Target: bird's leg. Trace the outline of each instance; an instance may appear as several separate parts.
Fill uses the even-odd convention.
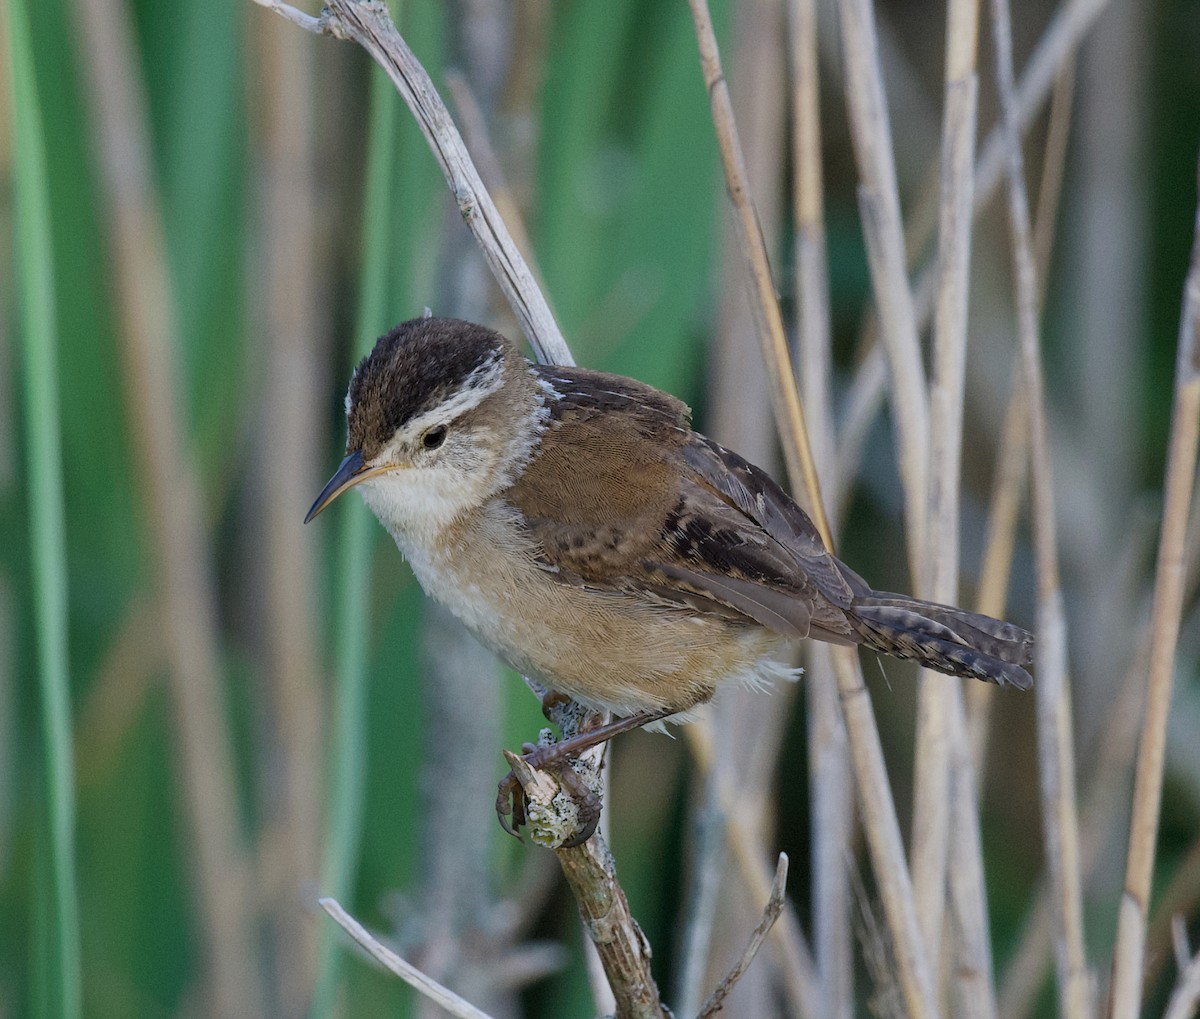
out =
[[[601,804],[596,794],[586,787],[569,762],[583,752],[606,742],[615,736],[661,720],[674,712],[671,708],[655,711],[642,711],[577,734],[554,744],[540,746],[524,743],[521,759],[531,769],[551,772],[580,808],[583,827],[562,846],[567,847],[581,844],[593,835],[599,820]],[[526,799],[523,787],[511,769],[498,786],[496,805],[498,820],[505,831],[519,838],[518,830],[526,823]]]

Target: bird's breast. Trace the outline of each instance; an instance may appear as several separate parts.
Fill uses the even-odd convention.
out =
[[[683,711],[709,699],[719,684],[728,678],[756,684],[779,673],[765,657],[777,648],[779,640],[760,628],[659,604],[619,591],[602,591],[563,581],[540,563],[537,550],[522,527],[520,511],[498,499],[479,512],[447,526],[433,542],[397,530],[393,535],[426,593],[450,609],[482,643],[518,671],[592,706],[622,713],[668,707]]]

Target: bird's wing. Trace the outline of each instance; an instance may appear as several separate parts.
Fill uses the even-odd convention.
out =
[[[759,624],[792,639],[815,634],[827,640],[849,640],[850,633],[842,609],[851,603],[857,579],[826,552],[810,520],[765,473],[690,429],[686,405],[651,387],[617,376],[559,367],[538,369],[547,398],[547,432],[523,473],[505,495],[523,514],[542,566],[564,583],[630,594],[663,604]]]

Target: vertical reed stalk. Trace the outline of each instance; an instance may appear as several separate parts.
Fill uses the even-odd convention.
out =
[[[35,911],[47,918],[47,982],[40,990],[48,1014],[77,1019],[82,1006],[80,933],[75,854],[75,809],[68,650],[66,545],[59,410],[55,290],[45,149],[28,16],[24,0],[8,0],[5,30],[12,115],[14,249],[20,324],[32,582],[46,822],[49,843],[48,882],[34,881],[35,888],[48,888],[48,902]]]
[[[1014,89],[1010,14],[1007,0],[991,0],[992,23],[1008,165],[1009,211],[1023,380],[1027,393],[1030,429],[1033,518],[1038,590],[1039,671],[1036,689],[1042,812],[1047,863],[1055,893],[1057,932],[1056,947],[1060,1011],[1064,1019],[1081,1019],[1089,1013],[1086,962],[1083,939],[1079,840],[1070,700],[1067,672],[1065,622],[1059,573],[1052,475],[1038,334],[1038,290],[1019,132],[1018,105]]]
[[[368,641],[371,533],[369,512],[361,500],[353,499],[341,510],[338,520],[334,621],[334,683],[326,781],[322,892],[342,902],[348,901],[353,888],[362,833],[365,793],[367,649]],[[388,252],[395,160],[396,93],[378,70],[370,75],[367,158],[362,217],[362,266],[355,327],[354,358],[369,351],[376,337],[387,329],[387,292],[392,273]],[[343,956],[338,933],[326,925],[321,932],[317,989],[312,1010],[313,1019],[333,1015]]]
[[[928,560],[924,585],[933,601],[957,602],[959,554],[959,499],[973,190],[973,161],[978,86],[976,64],[979,11],[978,0],[950,0],[948,5],[938,261],[939,281],[934,327],[934,369],[929,388],[932,419],[929,486],[929,536],[925,546]],[[921,672],[917,717],[912,862],[914,889],[926,945],[934,961],[942,941],[951,804],[951,744],[959,738],[956,728],[962,713],[961,683],[925,669]]]
[[[1150,664],[1147,679],[1147,696],[1136,765],[1124,892],[1120,906],[1114,961],[1110,1013],[1113,1019],[1134,1019],[1140,1011],[1148,909],[1158,831],[1169,711],[1185,579],[1186,529],[1193,491],[1200,423],[1200,214],[1198,210],[1190,269],[1185,285],[1177,354],[1175,390],[1170,433],[1163,513],[1151,618]]]

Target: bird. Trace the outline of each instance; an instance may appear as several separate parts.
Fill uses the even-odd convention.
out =
[[[962,609],[875,590],[827,549],[811,519],[766,472],[692,428],[689,406],[675,397],[632,378],[575,367],[537,364],[500,333],[466,321],[429,315],[402,323],[380,338],[354,370],[345,400],[348,433],[345,457],[304,518],[307,524],[343,493],[354,487],[393,539],[427,595],[447,607],[479,641],[515,670],[597,712],[610,712],[617,721],[528,755],[536,765],[554,763],[627,729],[683,719],[727,684],[766,686],[790,670],[780,661],[788,643],[808,639],[869,648],[944,673],[1022,689],[1031,687],[1033,635],[1016,625]],[[505,807],[514,784],[509,775],[497,801],[502,826],[515,833]],[[514,794],[516,827],[525,818]]]

